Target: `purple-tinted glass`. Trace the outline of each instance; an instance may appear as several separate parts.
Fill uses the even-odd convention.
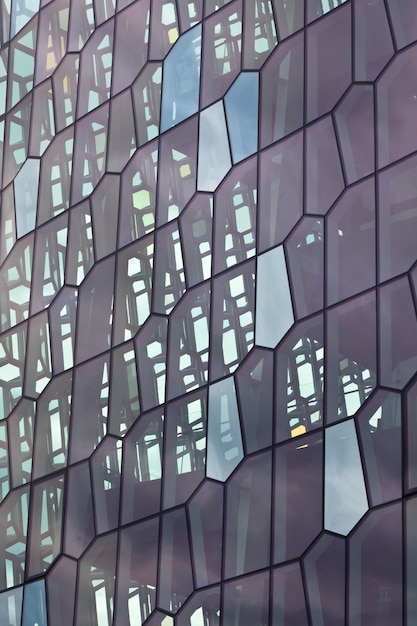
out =
[[[376,297],[373,291],[329,310],[327,315],[326,388],[326,397],[327,423],[333,423],[343,418],[354,414],[359,407],[363,404],[376,385],[377,360],[376,347],[377,340],[376,319]]]
[[[275,455],[275,481],[274,540],[274,562],[278,563],[298,557],[305,551],[321,530],[323,525],[323,509],[322,504],[323,482],[323,442],[320,434],[309,436],[295,442],[289,442],[277,448]]]
[[[342,197],[327,217],[327,228],[326,232],[327,248],[327,304],[333,304],[367,289],[373,286],[376,280],[375,257],[375,201],[374,182],[373,177],[354,187],[350,187]]]
[[[339,152],[337,147],[332,118],[328,116],[307,128],[306,133],[306,204],[305,211],[308,213],[324,215],[343,190],[344,186],[344,181],[340,161]]]
[[[401,504],[397,503],[388,507],[371,511],[362,524],[358,526],[352,535],[349,542],[349,578],[347,594],[349,599],[348,616],[348,626],[378,626],[382,624],[403,624],[403,570],[402,509]]]
[[[410,288],[410,284],[407,278],[402,278],[381,287],[379,295],[379,333],[380,349],[379,353],[380,363],[380,384],[396,389],[402,389],[416,372],[417,360],[417,322],[415,308]]]

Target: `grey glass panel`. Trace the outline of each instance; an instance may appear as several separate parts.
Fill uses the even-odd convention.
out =
[[[256,251],[256,221],[257,199],[257,164],[259,160],[255,157],[233,168],[216,192],[215,197],[214,230],[213,238],[214,254],[214,272],[217,273],[240,262],[253,257]]]
[[[227,374],[234,372],[246,354],[252,349],[254,341],[255,273],[255,266],[252,260],[247,263],[239,265],[225,274],[217,277],[214,281],[211,308],[212,312],[211,341],[211,352],[210,367],[212,380],[219,378]]]
[[[326,429],[325,434],[325,496],[324,525],[325,529],[344,535],[348,534],[368,509],[368,504],[357,438],[353,420],[349,420]]]
[[[115,618],[115,624],[122,626],[137,626],[142,625],[156,605],[157,568],[159,520],[154,519],[123,530],[120,534],[120,541],[117,582],[117,596]]]
[[[324,261],[324,225],[323,220],[311,217],[304,217],[288,239],[285,247],[295,312],[297,318],[303,317],[317,311],[323,307]]]
[[[114,54],[113,65],[115,69],[112,75],[112,94],[118,93],[131,84],[145,64],[147,48],[145,44],[149,36],[149,0],[142,1],[133,3],[126,11],[118,13],[116,20]],[[118,2],[118,10],[120,7],[120,2]]]
[[[231,167],[231,162],[229,145],[223,103],[220,101],[200,113],[200,124],[198,158],[198,168],[197,189],[200,191],[214,191]]]
[[[417,91],[414,85],[415,68],[417,60],[417,48],[413,46],[397,56],[384,73],[377,85],[377,107],[378,153],[378,165],[381,167],[393,162],[402,157],[415,151],[414,135],[408,131],[415,126],[417,119]]]
[[[161,115],[161,132],[166,130],[196,113],[198,109],[200,76],[201,42],[201,24],[195,28],[187,32],[180,37],[164,61]]]
[[[179,17],[182,32],[187,30],[202,20],[203,12],[203,0],[185,0],[185,2],[178,3],[178,7]]]
[[[277,442],[284,441],[292,437],[297,437],[322,425],[323,421],[324,354],[325,350],[324,341],[323,316],[319,315],[304,322],[298,323],[279,347],[276,354],[275,391],[276,412],[275,435]]]
[[[199,392],[194,394],[188,394],[186,399],[182,399],[168,406],[165,436],[164,479],[163,502],[164,508],[168,508],[185,502],[205,477],[206,446],[207,405],[206,392]]]
[[[273,5],[271,0],[244,0],[243,9],[244,14],[243,29],[243,49],[242,68],[246,70],[249,69],[259,69],[278,42],[273,10]]]
[[[277,626],[308,626],[308,621],[306,609],[303,582],[299,564],[296,563],[273,570],[273,584],[272,588],[273,598],[273,623]]]
[[[105,355],[80,366],[75,370],[73,394],[74,398],[71,415],[70,452],[70,462],[73,463],[88,458],[106,434],[107,428],[109,383],[109,355]]]
[[[114,607],[117,541],[117,532],[98,538],[82,557],[79,564],[75,623],[100,624],[107,625],[112,624]]]
[[[109,433],[119,436],[123,436],[138,416],[140,407],[139,402],[138,381],[137,370],[134,347],[132,342],[126,342],[120,348],[112,350],[111,375],[111,389],[109,413]]]
[[[34,229],[36,222],[36,213],[38,190],[40,161],[37,159],[28,159],[25,163],[16,177],[14,183],[16,214],[16,225],[17,237],[21,237]]]
[[[316,214],[324,215],[343,190],[344,182],[333,125],[332,118],[328,116],[307,128],[306,135],[306,212]]]
[[[33,435],[35,423],[35,402],[32,402],[27,399],[23,399],[11,414],[8,421],[8,426],[9,444],[14,453],[10,456],[11,482],[13,487],[21,485],[30,481],[31,477],[33,452]]]
[[[69,556],[78,559],[93,539],[95,535],[93,502],[91,484],[89,463],[88,461],[70,468],[67,477],[67,496],[65,516],[65,536],[63,546],[63,551]]]
[[[155,204],[158,152],[158,145],[155,141],[136,152],[129,165],[123,173],[121,191],[121,202],[119,230],[119,247],[135,241],[154,230],[155,224]]]
[[[376,243],[375,238],[375,200],[374,179],[372,178],[354,187],[350,187],[342,197],[327,217],[327,303],[332,304],[374,286],[376,279],[375,256]]]
[[[345,626],[345,540],[324,533],[318,540],[304,559],[307,595],[311,613],[311,619],[313,626]]]
[[[308,4],[307,18],[308,22],[310,22],[325,14],[343,4],[347,0],[312,0]]]
[[[75,593],[77,573],[77,563],[71,559],[62,556],[55,565],[47,578],[47,588],[48,608],[49,612],[48,617],[48,626],[72,626],[73,622],[75,598]]]
[[[417,486],[417,457],[415,453],[417,438],[417,385],[415,381],[406,395],[405,413],[406,427],[405,437],[406,445],[406,460],[405,483],[405,489],[415,489]]]
[[[143,410],[149,409],[163,403],[165,399],[166,367],[167,329],[167,319],[157,316],[151,316],[138,335],[135,342],[137,361],[141,367],[139,374],[139,388]]]
[[[409,280],[402,278],[383,286],[380,290],[379,332],[380,350],[380,384],[389,386],[395,389],[402,389],[416,372],[417,366],[417,324],[415,308],[411,294]]]
[[[312,121],[332,108],[349,85],[351,81],[351,7],[348,3],[346,6],[330,15],[326,19],[317,21],[307,32],[307,121]]]
[[[113,325],[113,344],[119,344],[133,337],[137,331],[146,321],[150,314],[153,279],[154,240],[152,236],[141,239],[137,242],[119,252],[117,259],[117,265],[114,320]]]
[[[211,196],[207,194],[197,193],[182,214],[179,221],[181,233],[181,239],[183,243],[183,253],[186,270],[188,286],[191,287],[211,276],[212,254],[212,226],[213,200]]]
[[[304,26],[304,3],[300,2],[297,0],[273,0],[273,4],[276,16],[277,16],[278,28],[281,39],[282,39],[292,34]]]
[[[294,318],[287,271],[283,247],[280,246],[263,254],[258,257],[257,276],[255,342],[259,346],[274,348],[293,324]]]
[[[1,623],[7,626],[20,626],[22,609],[23,587],[20,587],[0,594],[0,615]],[[51,626],[55,626],[56,625],[51,623]]]
[[[371,511],[364,521],[355,531],[350,539],[349,552],[349,583],[347,594],[349,600],[348,617],[347,626],[368,626],[368,624],[386,623],[403,624],[403,570],[402,507],[399,502],[388,507]]]
[[[117,233],[117,222],[119,198],[119,176],[105,175],[95,189],[91,199],[91,212],[93,223],[94,246],[96,261],[115,251],[116,247]],[[121,159],[122,148],[116,150]],[[109,151],[113,149],[110,143]]]
[[[164,58],[179,36],[176,3],[171,1],[161,0],[152,0],[151,5],[152,5],[151,16],[150,30],[152,34],[149,46],[148,57],[153,60],[160,60]]]
[[[415,532],[417,521],[417,498],[413,497],[405,501],[405,522],[406,534],[404,538],[405,545],[406,575],[405,605],[406,607],[406,626],[412,626],[417,618],[417,595],[416,591],[417,587],[417,536]]]
[[[69,233],[67,243],[66,268],[65,281],[71,285],[79,285],[83,280],[88,271],[94,263],[93,236],[91,214],[89,201],[85,201],[72,209],[69,216]]]
[[[376,351],[377,336],[376,327],[376,297],[373,291],[329,310],[327,316],[326,386],[326,415],[327,423],[333,423],[340,419],[353,415],[365,401],[376,386],[377,358]]]
[[[269,565],[270,559],[271,507],[271,453],[267,452],[248,459],[242,464],[230,480],[226,488],[226,517],[224,547],[224,568],[225,577],[228,578],[251,572]]]
[[[204,624],[204,622],[210,626],[219,626],[220,622],[220,587],[215,587],[208,590],[197,592],[187,604],[181,610],[176,619],[177,626],[194,626],[194,624]]]
[[[394,53],[394,49],[393,45],[388,21],[383,0],[374,0],[371,2],[364,0],[355,0],[354,5],[354,13],[355,19],[354,28],[355,50],[355,80],[371,81],[375,79]],[[397,7],[397,2],[391,2],[391,5]],[[411,6],[406,3],[402,3],[406,6]]]
[[[415,245],[415,239],[417,232],[417,157],[412,157],[397,165],[382,172],[379,177],[379,280],[386,280],[410,269],[416,258]]]
[[[14,586],[23,584],[25,575],[26,555],[26,547],[28,520],[29,496],[29,485],[13,491],[9,495],[9,496],[2,504],[0,510],[0,524],[3,531],[0,537],[0,585],[1,589],[6,589]],[[29,621],[27,626],[32,626]],[[26,616],[29,620],[30,614]]]
[[[159,585],[157,590],[158,606],[170,612],[176,612],[193,591],[193,583],[191,565],[189,540],[185,512],[182,508],[165,514],[162,520],[162,532],[159,562]]]
[[[402,426],[401,395],[384,391],[377,391],[364,406],[358,417],[359,434],[362,445],[363,455],[363,464],[366,472],[369,491],[370,504],[375,506],[401,497],[402,489],[402,452],[401,448],[402,436]],[[411,452],[412,437],[407,449]]]
[[[207,459],[207,476],[223,482],[227,479],[243,457],[242,441],[234,381],[232,376],[210,386],[209,392]]]
[[[160,141],[158,181],[158,204],[157,221],[159,226],[164,224],[178,216],[196,191],[198,136],[198,116],[194,116],[178,126],[163,134]]]
[[[127,163],[137,147],[136,142],[135,127],[131,93],[127,90],[121,94],[112,98],[110,106],[109,140],[107,167],[107,171],[112,172],[121,172],[124,167]]]
[[[374,94],[372,86],[366,85],[354,85],[337,109],[335,118],[340,140],[340,146],[346,174],[349,184],[371,173],[374,168],[375,151],[374,126]]]
[[[162,63],[147,63],[147,64],[132,87],[136,125],[137,141],[140,146],[153,139],[159,134],[160,105],[161,97]]]
[[[0,415],[2,419],[8,416],[23,395],[24,354],[27,335],[27,324],[19,325],[19,330],[3,334],[0,344],[1,348],[0,359]]]
[[[235,0],[226,8],[205,21],[203,34],[202,71],[201,107],[205,107],[222,98],[240,70],[241,61],[242,5],[242,0]],[[205,14],[208,15],[208,6],[206,1]]]
[[[236,379],[240,410],[245,443],[245,447],[248,453],[256,451],[269,446],[271,441],[272,431],[273,403],[273,357],[272,352],[255,348],[236,373]]]
[[[221,577],[221,568],[223,535],[223,486],[206,480],[199,490],[190,500],[188,504],[188,511],[190,523],[191,543],[193,555],[193,564],[196,586],[200,587],[220,581]]]
[[[78,310],[79,318],[87,322],[78,326],[76,349],[78,363],[86,360],[108,349],[111,342],[111,330],[113,303],[115,260],[113,256],[106,259],[94,267],[80,288]]]
[[[51,345],[52,363],[53,371],[55,375],[72,367],[74,362],[75,340],[75,333],[77,309],[77,304],[78,290],[68,287],[63,287],[59,294],[51,305],[49,311],[49,325],[51,337]]]
[[[98,535],[118,527],[121,476],[122,454],[122,444],[121,440],[107,436],[101,443],[90,460],[91,466],[92,480],[96,521],[96,531]]]
[[[165,227],[156,231],[155,242],[154,280],[153,303],[153,309],[156,313],[165,314],[170,313],[185,291],[185,278],[181,239],[177,221],[175,221]]]
[[[123,459],[123,485],[122,522],[126,523],[140,519],[158,512],[160,507],[163,448],[163,437],[164,417],[159,411],[147,414],[140,419],[130,431],[124,442]]]
[[[302,185],[303,177],[303,134],[301,132],[276,145],[260,154],[259,197],[258,242],[259,250],[263,251],[277,244],[282,243],[302,215],[303,207]]]
[[[258,73],[252,72],[242,72],[238,77],[226,95],[224,100],[232,153],[233,162],[236,163],[244,159],[255,152],[257,148],[258,130],[258,102],[259,80]]]
[[[49,382],[52,376],[52,370],[50,346],[50,337],[49,326],[46,312],[30,319],[28,337],[28,347],[26,355],[26,364],[24,390],[24,394],[32,398],[36,398],[43,390]]]
[[[109,99],[112,71],[112,62],[114,31],[114,20],[110,20],[99,28],[95,29],[81,53],[82,62],[80,65],[80,84],[83,88],[78,91],[77,113],[79,116],[84,115]]]
[[[413,3],[407,2],[403,3],[399,3],[394,0],[388,0],[388,7],[393,26],[396,43],[399,48],[401,48],[412,42],[416,41],[417,37],[416,31],[417,25],[417,15],[416,8]]]
[[[34,258],[31,301],[31,314],[36,313],[46,308],[64,284],[64,276],[66,255],[68,227],[68,215],[64,214],[55,220],[44,225],[36,230],[35,245],[36,252]]]
[[[223,614],[223,624],[237,625],[242,626],[267,626],[269,613],[269,572],[263,572],[256,575],[238,579],[226,584],[224,588],[223,605],[222,616]]]
[[[29,548],[27,557],[28,563],[27,569],[29,577],[45,572],[53,561],[61,552],[64,493],[64,475],[60,474],[38,483],[33,487],[31,495],[31,511],[29,527]]]
[[[287,42],[281,43],[273,53],[261,71],[260,142],[263,148],[268,146],[275,141],[284,137],[302,126],[303,122],[304,78],[304,36],[297,35]],[[303,4],[295,0],[290,3],[278,0],[278,5],[287,5],[278,11],[291,13],[291,6],[297,10]],[[279,20],[278,24],[279,28],[283,24],[283,20]]]
[[[290,442],[276,449],[275,456],[274,530],[274,562],[279,563],[298,557],[303,553],[320,532],[323,526],[323,505],[322,501],[323,487],[323,445],[322,436],[318,434],[308,436],[296,442]]]
[[[24,589],[22,622],[22,626],[31,626],[35,624],[39,626],[47,626],[46,600],[45,593],[45,583],[42,579],[31,584],[27,584]]]

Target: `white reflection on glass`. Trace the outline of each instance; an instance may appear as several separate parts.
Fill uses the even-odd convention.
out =
[[[200,73],[201,45],[201,24],[181,36],[164,61],[161,114],[161,132],[162,132],[184,120],[198,111]]]
[[[209,395],[208,428],[207,463],[207,476],[223,482],[227,479],[243,457],[243,451],[239,417],[233,376],[210,386]]]
[[[17,237],[19,238],[23,236],[34,229],[36,224],[36,210],[38,194],[39,176],[40,161],[37,159],[28,159],[23,166],[15,179],[14,188],[16,211],[16,223]]]
[[[231,159],[223,103],[220,101],[201,112],[200,117],[200,126],[198,160],[198,176],[197,187],[199,191],[214,191],[231,167]]]
[[[344,535],[348,534],[368,509],[368,504],[354,421],[349,420],[326,429],[325,442],[325,529]]]
[[[257,151],[258,130],[258,99],[259,77],[257,72],[243,72],[239,76],[225,97],[225,104],[227,120],[230,137],[233,160],[235,164]]]
[[[14,0],[12,4],[11,11],[10,33],[10,37],[12,37],[22,29],[39,10],[39,0]]]
[[[0,594],[0,624],[20,624],[21,618],[22,595],[23,587],[20,587],[13,590]]]
[[[291,299],[288,276],[283,248],[280,246],[263,254],[258,256],[257,277],[255,343],[259,346],[274,348],[294,323],[294,317]]]

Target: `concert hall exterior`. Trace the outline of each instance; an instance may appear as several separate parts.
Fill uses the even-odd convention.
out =
[[[416,626],[417,612],[417,2],[397,0],[0,0],[0,625],[7,626]]]

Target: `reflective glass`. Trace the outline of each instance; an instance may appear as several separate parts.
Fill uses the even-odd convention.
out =
[[[344,535],[348,534],[368,509],[368,503],[354,422],[349,420],[326,429],[325,434],[325,500],[324,523],[325,529]]]
[[[225,106],[228,129],[230,139],[233,162],[236,163],[244,159],[255,152],[257,148],[258,130],[258,95],[259,83],[258,74],[254,72],[242,72],[229,90],[225,97]]]
[[[283,247],[281,246],[262,254],[258,257],[257,276],[255,342],[260,346],[274,348],[290,328],[294,321],[293,310]]]
[[[200,76],[201,38],[201,24],[181,36],[164,61],[161,112],[161,132],[162,132],[184,120],[198,111]]]
[[[243,457],[242,440],[234,381],[232,376],[214,384],[209,387],[207,459],[207,476],[223,482],[227,479]]]
[[[198,162],[198,170],[197,187],[199,191],[214,191],[231,167],[231,161],[224,109],[222,102],[219,102],[204,110],[200,115]]]

